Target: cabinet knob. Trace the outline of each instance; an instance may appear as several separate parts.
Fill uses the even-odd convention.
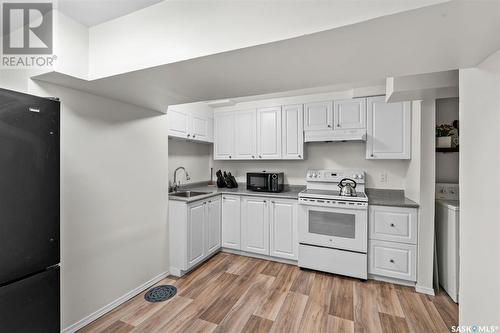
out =
[[[300,158],[302,158],[302,156],[300,155],[297,156]]]
[[[187,134],[187,137],[190,137],[190,134]]]
[[[260,156],[259,154],[259,158],[262,158],[261,154]]]
[[[395,227],[395,224],[393,223],[390,224],[391,227]]]
[[[392,263],[394,263],[394,260],[392,259],[388,260]]]
[[[230,160],[232,157],[233,156],[229,156]]]
[[[331,125],[327,125],[328,128],[331,128]]]
[[[252,155],[252,159],[256,158],[254,157],[256,156]]]
[[[193,139],[194,138],[197,136],[193,135]]]
[[[372,157],[374,157],[374,154],[369,155]]]
[[[337,124],[337,127],[341,127],[341,125],[339,124]]]

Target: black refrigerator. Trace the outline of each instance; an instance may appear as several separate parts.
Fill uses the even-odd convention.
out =
[[[60,332],[60,141],[60,103],[56,100],[37,97],[7,90],[0,89],[0,332],[16,333],[45,332]]]

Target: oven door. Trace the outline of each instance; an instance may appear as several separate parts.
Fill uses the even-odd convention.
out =
[[[300,205],[299,228],[299,242],[303,244],[313,245],[365,253],[367,252],[367,209],[352,209],[304,205]]]

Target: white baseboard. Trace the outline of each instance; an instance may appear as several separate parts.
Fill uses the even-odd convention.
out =
[[[415,287],[416,283],[415,282],[407,281],[395,278],[389,277],[380,276],[378,275],[368,274],[368,279],[385,282],[394,284],[412,287]]]
[[[163,272],[148,281],[128,292],[122,296],[110,303],[101,308],[77,322],[62,330],[62,333],[73,333],[77,331],[87,325],[129,300],[143,291],[148,288],[152,286],[163,279],[169,275],[169,272]]]
[[[421,286],[417,284],[415,287],[415,289],[417,292],[433,296],[435,296],[435,292],[433,288],[432,288]]]
[[[288,259],[280,258],[264,255],[246,252],[244,251],[225,248],[222,248],[222,252],[234,254],[244,256],[273,261],[287,264],[296,265],[299,263],[295,260],[292,260]]]

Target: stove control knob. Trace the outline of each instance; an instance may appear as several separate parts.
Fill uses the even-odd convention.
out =
[[[358,179],[363,179],[363,175],[362,174],[358,174]]]

